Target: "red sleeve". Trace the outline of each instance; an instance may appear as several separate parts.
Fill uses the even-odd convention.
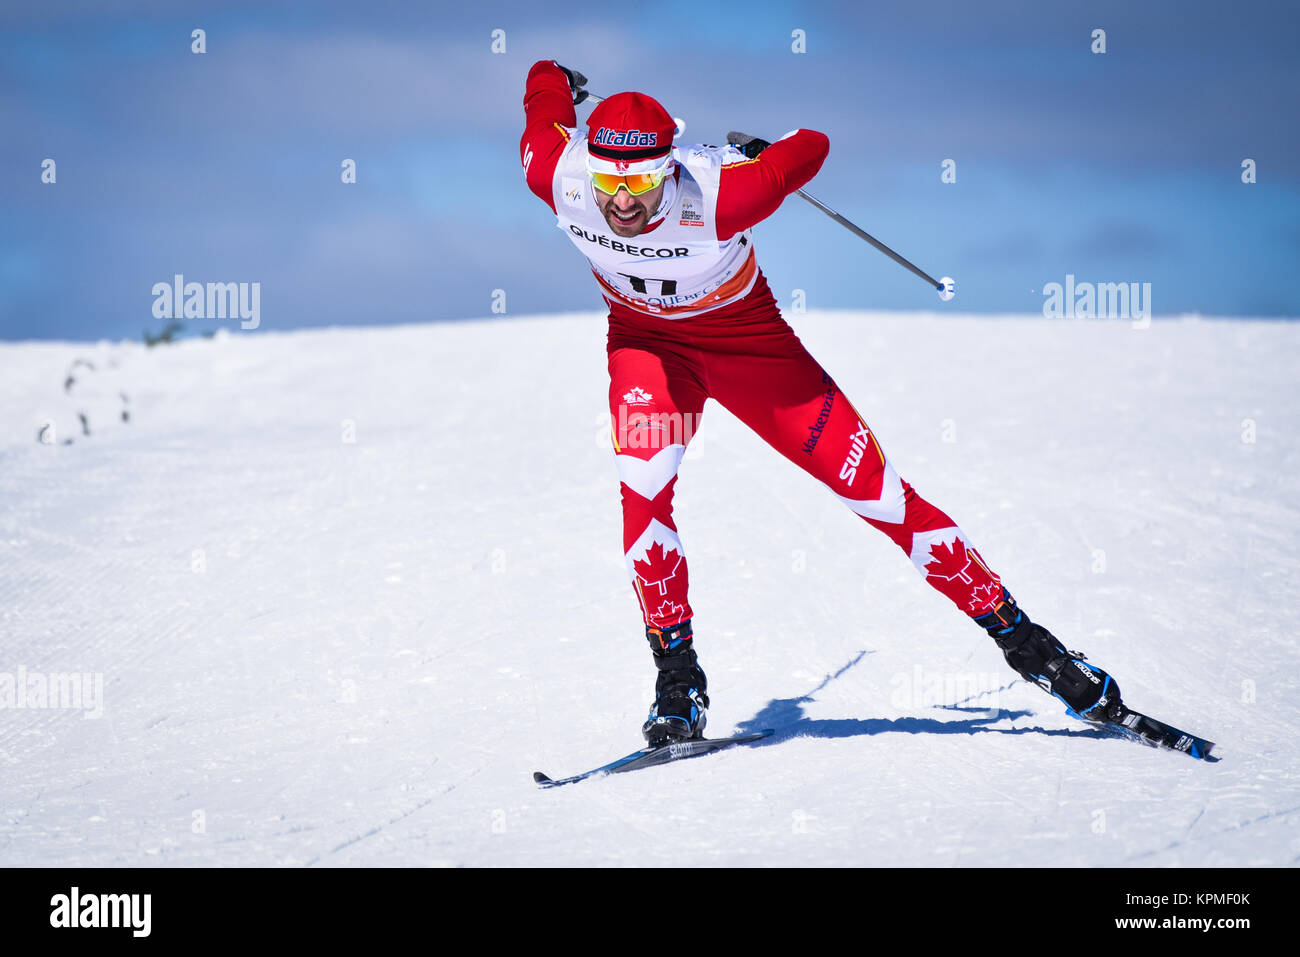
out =
[[[566,76],[552,60],[543,60],[534,64],[528,74],[524,99],[526,127],[520,142],[520,156],[529,188],[555,212],[553,201],[553,181],[557,162],[569,139],[568,130],[575,128],[577,123],[572,93]]]
[[[799,129],[791,136],[773,143],[762,151],[756,159],[727,164],[721,167],[717,209],[718,238],[724,240],[755,225],[775,212],[786,197],[810,181],[820,169],[829,151],[829,138],[821,132]]]

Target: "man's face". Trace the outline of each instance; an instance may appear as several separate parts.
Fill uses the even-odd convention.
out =
[[[621,237],[627,238],[636,236],[643,231],[660,202],[667,179],[649,192],[634,196],[622,185],[614,196],[594,189],[597,204],[612,232]]]

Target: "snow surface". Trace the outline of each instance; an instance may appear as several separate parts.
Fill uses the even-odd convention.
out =
[[[1138,330],[1128,322],[852,313],[788,316],[875,430],[900,473],[959,522],[1031,614],[1117,677],[1131,705],[1219,742],[1218,765],[1099,737],[1006,667],[993,643],[920,578],[901,551],[712,402],[681,471],[676,514],[691,564],[698,645],[713,699],[710,732],[775,727],[772,743],[542,792],[530,773],[574,774],[635,749],[655,678],[622,558],[618,486],[605,431],[604,321],[597,313],[436,325],[228,335],[167,345],[0,344],[0,674],[100,674],[103,715],[11,704],[0,712],[0,865],[1295,865],[1300,858],[1300,662],[1295,635],[1300,584],[1299,326],[1283,322],[1166,320]]]

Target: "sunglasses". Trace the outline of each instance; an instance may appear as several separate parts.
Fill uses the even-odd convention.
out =
[[[598,190],[611,196],[616,195],[620,188],[624,188],[633,196],[643,195],[660,185],[668,174],[668,167],[648,173],[628,174],[616,174],[588,171],[593,187]]]

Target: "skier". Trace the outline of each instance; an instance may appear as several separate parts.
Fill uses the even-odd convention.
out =
[[[929,583],[994,638],[1012,669],[1060,699],[1075,716],[1098,722],[1114,721],[1123,713],[1118,685],[1104,671],[1085,663],[1024,611],[956,523],[902,480],[861,415],[786,324],[755,258],[751,229],[815,176],[829,152],[826,135],[799,128],[772,142],[742,136],[726,147],[673,144],[677,123],[657,101],[636,91],[610,95],[591,112],[586,130],[578,129],[575,107],[588,96],[583,75],[545,59],[529,69],[524,100],[526,127],[519,146],[527,184],[556,214],[559,226],[587,259],[609,309],[607,348],[615,458],[621,483],[624,554],[658,672],[654,702],[642,730],[650,746],[701,736],[708,706],[707,682],[694,649],[687,566],[671,508],[678,467],[707,397],[717,400],[778,451],[827,486],[847,507],[897,543]]]

